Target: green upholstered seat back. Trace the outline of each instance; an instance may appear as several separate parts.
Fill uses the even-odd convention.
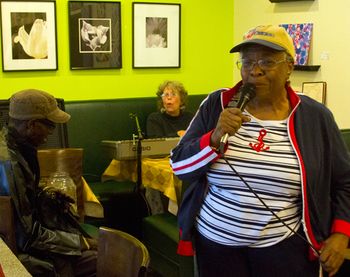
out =
[[[144,98],[133,98],[79,101],[65,101],[65,110],[71,115],[71,119],[68,123],[68,138],[70,147],[84,148],[83,169],[84,175],[88,181],[95,181],[99,180],[101,175],[110,161],[103,152],[101,145],[101,140],[127,140],[132,139],[132,135],[137,133],[134,119],[130,118],[129,114],[133,113],[137,114],[141,128],[145,133],[147,116],[151,113],[157,111],[156,97],[148,97]],[[188,98],[188,104],[186,110],[195,112],[199,105],[206,95],[190,95]]]
[[[132,139],[132,134],[135,133],[134,123],[128,113],[137,113],[139,118],[140,123],[144,128],[146,115],[155,110],[154,100],[148,99],[114,99],[112,100],[80,101],[72,102],[66,102],[66,111],[71,115],[71,119],[68,124],[68,133],[69,145],[72,147],[80,147],[84,148],[84,155],[83,170],[85,176],[93,176],[99,178],[110,161],[103,155],[101,145],[101,140],[123,140]]]

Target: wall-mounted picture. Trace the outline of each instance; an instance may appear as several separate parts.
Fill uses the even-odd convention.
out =
[[[162,68],[166,67],[171,68],[179,68],[181,65],[180,57],[181,13],[181,4],[141,3],[137,2],[133,4],[133,68]]]
[[[1,8],[2,52],[2,59],[3,71],[43,70],[57,70],[57,57],[56,34],[56,3],[43,1],[37,2],[31,2],[1,1]]]
[[[326,92],[327,84],[328,83],[320,81],[322,82],[303,82],[302,85],[302,93],[306,95],[323,104],[326,104]]]
[[[295,54],[295,64],[298,65],[307,65],[309,56],[311,42],[313,26],[313,23],[303,23],[299,24],[281,24],[281,26],[285,28],[289,35],[292,37],[295,48],[296,53]]]
[[[122,68],[121,42],[121,11],[120,2],[102,2],[80,1],[69,1],[69,18],[70,52],[70,65],[71,69],[105,69]]]

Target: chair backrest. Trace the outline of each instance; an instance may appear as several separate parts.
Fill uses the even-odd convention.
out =
[[[1,217],[0,226],[0,235],[1,237],[7,245],[12,251],[15,255],[17,252],[16,246],[15,231],[14,216],[14,212],[10,196],[0,196],[0,219]]]
[[[133,236],[122,231],[100,226],[99,233],[97,267],[97,277],[102,277],[106,276],[111,277],[139,277],[146,276],[146,273],[150,260],[149,252],[142,242]]]
[[[84,217],[84,208],[83,191],[82,174],[83,148],[63,148],[59,149],[48,149],[38,150],[38,157],[40,169],[40,174],[43,181],[51,176],[50,175],[58,171],[64,172],[68,173],[73,180],[76,186],[77,204],[78,213],[82,222]]]

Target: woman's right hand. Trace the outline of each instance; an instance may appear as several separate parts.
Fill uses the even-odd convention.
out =
[[[221,138],[227,133],[230,136],[234,135],[241,126],[243,123],[248,122],[250,121],[250,117],[245,115],[243,115],[241,110],[237,108],[225,108],[221,113],[215,129],[214,130],[211,136],[211,139],[210,146],[217,147],[215,148],[219,147]]]

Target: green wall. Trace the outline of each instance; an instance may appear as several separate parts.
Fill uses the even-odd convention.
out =
[[[99,70],[70,70],[69,58],[68,5],[68,0],[56,0],[57,31],[58,49],[58,71],[6,72],[0,72],[0,99],[9,98],[13,92],[27,88],[35,88],[45,90],[61,98],[68,100],[121,98],[154,96],[158,85],[165,79],[175,79],[183,82],[190,94],[204,94],[221,87],[232,86],[233,78],[232,70],[233,64],[233,58],[229,51],[233,44],[233,0],[218,0],[214,1],[204,0],[171,1],[167,0],[157,1],[141,1],[146,2],[181,3],[181,69],[132,69],[132,0],[121,0],[122,44],[122,61],[123,65],[122,69]]]

